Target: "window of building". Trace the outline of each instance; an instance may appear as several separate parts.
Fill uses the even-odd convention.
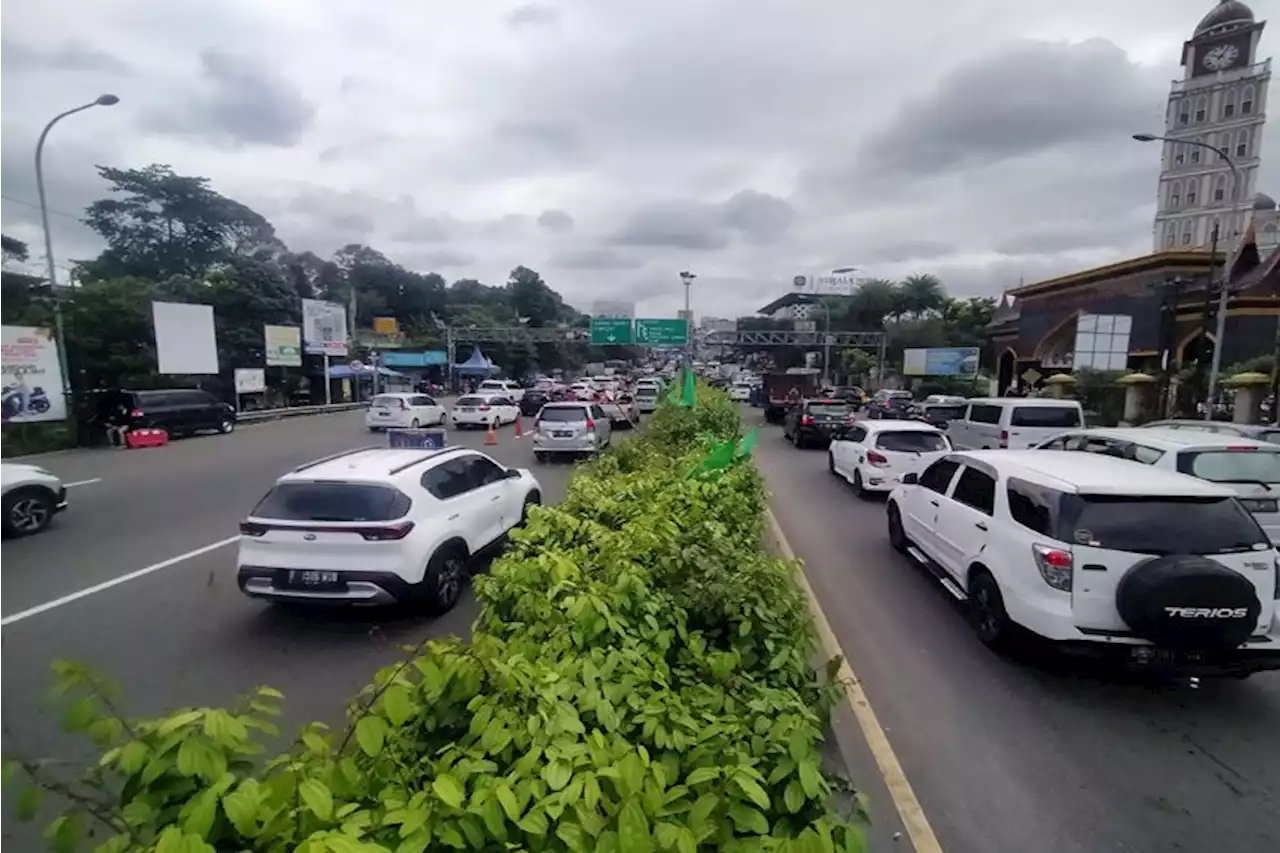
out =
[[[1191,245],[1193,241],[1194,231],[1194,224],[1190,221],[1188,221],[1183,224],[1182,231],[1181,242],[1183,246]]]
[[[1215,179],[1214,196],[1214,201],[1220,202],[1224,200],[1226,196],[1226,184],[1227,180],[1225,176],[1220,175]]]
[[[1186,190],[1186,204],[1189,206],[1195,206],[1197,199],[1197,181],[1189,181]]]
[[[1224,91],[1222,106],[1222,117],[1225,119],[1234,117],[1236,109],[1236,94],[1235,89],[1231,88]]]
[[[1196,164],[1200,163],[1201,159],[1201,153],[1202,149],[1198,147],[1192,147],[1189,153],[1190,161],[1191,163]]]
[[[1183,144],[1174,144],[1174,161],[1175,165],[1183,165],[1185,161],[1185,152]]]
[[[1220,218],[1215,216],[1211,219],[1209,235],[1212,235],[1216,230],[1219,240],[1221,240],[1223,235]]]
[[[1195,121],[1198,124],[1204,122],[1207,116],[1208,102],[1208,98],[1202,95],[1196,100]]]
[[[1187,125],[1190,119],[1191,105],[1190,100],[1183,100],[1179,106],[1179,110],[1178,121],[1179,125]]]
[[[1255,87],[1251,84],[1245,87],[1240,102],[1240,111],[1242,115],[1252,115],[1255,95]]]
[[[1247,157],[1249,153],[1249,130],[1241,130],[1236,136],[1235,153],[1236,157]]]
[[[1173,181],[1170,188],[1169,207],[1172,209],[1176,209],[1181,205],[1182,189],[1182,181]]]

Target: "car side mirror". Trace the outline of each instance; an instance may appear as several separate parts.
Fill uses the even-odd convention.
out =
[[[521,477],[521,473],[519,469],[513,468],[507,468],[504,473],[504,479],[517,479]]]
[[[918,476],[915,472],[904,474],[901,478],[901,483],[909,485],[914,485],[918,484]]]

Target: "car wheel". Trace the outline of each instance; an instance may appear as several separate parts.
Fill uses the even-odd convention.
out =
[[[829,473],[834,476],[839,476],[838,471],[837,473],[833,452],[829,450],[828,455],[828,463]]]
[[[235,428],[235,421],[228,419],[224,419],[219,426],[219,432],[222,434],[231,434]]]
[[[442,412],[439,418],[438,422],[438,426],[442,427],[446,426],[447,418],[447,413]]]
[[[413,418],[410,424],[410,428],[415,430],[420,428],[420,423],[417,418]]]
[[[431,558],[421,583],[422,593],[429,608],[438,613],[446,612],[453,608],[459,599],[463,585],[469,575],[466,552],[461,546],[453,545],[438,550]]]
[[[888,534],[891,546],[900,553],[906,554],[911,543],[905,534],[899,509],[895,503],[890,502],[887,509]]]
[[[497,430],[502,426],[502,422],[500,417],[495,417],[491,425],[493,429]]]
[[[13,537],[29,535],[40,532],[50,524],[56,509],[54,497],[46,490],[35,488],[16,489],[3,498],[3,532],[6,537]]]
[[[537,491],[532,491],[525,497],[522,508],[521,518],[519,524],[520,528],[527,525],[530,507],[541,505],[541,494]]]
[[[549,456],[546,452],[535,452],[535,460],[540,463],[544,464],[548,462]]]
[[[864,484],[862,476],[859,470],[855,469],[852,485],[854,493],[860,498],[866,498],[867,494],[864,488]]]
[[[979,569],[974,572],[969,585],[969,614],[975,633],[984,644],[993,649],[1000,650],[1006,646],[1012,630],[1012,624],[1009,619],[998,584],[988,571]]]

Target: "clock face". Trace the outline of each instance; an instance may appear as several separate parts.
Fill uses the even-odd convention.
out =
[[[1203,64],[1207,70],[1217,71],[1229,68],[1235,61],[1240,53],[1234,45],[1220,45],[1208,50],[1203,59]]]

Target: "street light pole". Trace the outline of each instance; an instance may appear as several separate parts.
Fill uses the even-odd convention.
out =
[[[693,359],[693,335],[691,305],[691,286],[697,275],[688,271],[681,271],[679,275],[685,288],[684,307],[684,315],[686,323],[687,336],[686,345],[686,365],[691,367]]]
[[[60,113],[49,121],[39,136],[35,152],[35,169],[39,204],[45,248],[48,281],[53,302],[57,352],[59,360],[64,403],[68,411],[67,424],[73,443],[78,443],[76,414],[71,410],[72,393],[65,335],[65,326],[62,305],[62,298],[57,286],[56,271],[43,171],[43,151],[46,140],[53,127],[64,118],[97,106],[111,106],[119,102],[117,95],[103,94],[91,102]]]
[[[1228,272],[1224,263],[1219,296],[1214,345],[1205,404],[1204,420],[1209,421],[1213,419],[1214,405],[1221,366],[1221,355],[1223,350],[1229,292]],[[1241,182],[1238,168],[1227,149],[1197,140],[1185,139],[1173,139],[1163,136],[1142,133],[1132,135],[1136,141],[1145,142],[1160,141],[1193,146],[1216,153],[1230,167],[1231,181],[1228,205],[1231,214],[1235,214]],[[1211,269],[1207,287],[1211,290],[1214,285],[1216,266],[1216,254],[1211,259]]]

